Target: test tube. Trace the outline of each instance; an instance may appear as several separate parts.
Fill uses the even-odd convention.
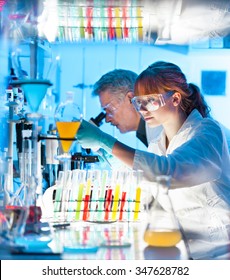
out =
[[[81,170],[79,171],[78,182],[78,192],[77,196],[76,211],[75,219],[77,222],[80,218],[81,210],[81,208],[83,201],[84,188],[86,179],[86,172],[85,170]]]
[[[55,198],[54,205],[54,219],[60,220],[60,215],[62,199],[62,193],[64,181],[64,171],[59,171],[57,182],[57,186]]]
[[[114,180],[114,173],[115,175],[114,171],[111,171],[109,177],[108,183],[108,187],[106,191],[105,206],[105,214],[104,218],[105,220],[109,220],[110,213],[111,207],[112,209],[113,199],[112,201],[113,196]]]
[[[134,221],[138,220],[140,210],[141,198],[141,184],[143,176],[143,171],[141,170],[137,170],[136,175],[136,188],[135,193],[134,210],[134,215],[133,219]]]
[[[129,172],[131,173],[129,174],[130,178],[129,184],[127,192],[128,192],[127,195],[128,207],[127,211],[128,213],[127,217],[129,222],[131,219],[131,213],[133,210],[134,198],[134,194],[136,183],[136,171],[134,170]]]
[[[120,9],[119,7],[115,7],[114,9],[115,15],[115,27],[116,35],[116,39],[122,39],[122,33],[121,24]]]
[[[124,214],[126,209],[127,203],[126,204],[127,200],[127,195],[128,189],[131,179],[131,175],[133,174],[129,171],[125,171],[124,174],[123,182],[123,186],[121,192],[121,202],[119,215],[119,219],[121,222],[124,218]]]
[[[122,188],[124,177],[124,172],[120,171],[117,171],[115,177],[115,183],[114,198],[112,210],[112,219],[114,222],[117,218],[117,216],[119,205],[120,199],[119,201],[120,195],[120,189]]]
[[[83,220],[86,221],[89,217],[90,205],[90,201],[91,189],[93,178],[93,172],[92,170],[88,170],[87,173],[86,190],[85,196],[84,199],[84,203],[83,216]]]
[[[100,188],[99,200],[98,205],[98,213],[97,218],[100,222],[102,219],[102,214],[104,209],[104,205],[105,199],[106,189],[105,191],[108,176],[108,172],[107,170],[103,170],[102,173],[101,183]]]
[[[61,206],[61,211],[64,215],[64,220],[66,220],[67,219],[68,209],[70,194],[71,190],[72,176],[72,172],[73,171],[69,170],[67,172],[66,182],[64,186],[63,185],[62,202]]]
[[[76,211],[75,210],[76,203],[75,203],[77,199],[79,183],[79,177],[80,169],[74,169],[73,171],[72,169],[72,174],[71,191],[69,201],[69,206],[68,208],[70,212]]]
[[[91,196],[91,202],[90,207],[89,220],[94,220],[94,215],[96,212],[97,207],[99,186],[101,182],[101,171],[99,170],[93,170],[93,180],[92,185],[93,187],[91,191],[92,195]]]

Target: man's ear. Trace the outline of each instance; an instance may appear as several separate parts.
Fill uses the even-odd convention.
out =
[[[134,93],[131,91],[130,91],[126,94],[127,97],[130,101],[131,104],[131,100],[134,96]]]

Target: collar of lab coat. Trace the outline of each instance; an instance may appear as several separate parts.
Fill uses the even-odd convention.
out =
[[[200,122],[203,118],[202,116],[197,109],[194,109],[189,115],[177,133],[170,142],[168,147],[166,151],[166,137],[164,129],[152,142],[151,140],[151,142],[148,149],[150,152],[153,152],[160,155],[166,155],[172,153],[173,150],[180,146],[185,142],[186,142],[189,134],[192,128],[193,129],[200,124]]]

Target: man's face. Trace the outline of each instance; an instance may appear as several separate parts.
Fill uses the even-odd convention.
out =
[[[136,131],[138,127],[140,119],[140,115],[136,111],[130,101],[132,97],[132,93],[130,92],[126,94],[123,100],[119,100],[116,96],[116,95],[109,92],[110,91],[105,91],[100,93],[99,97],[101,105],[101,106],[104,110],[106,114],[106,122],[111,123],[112,125],[117,127],[121,133],[125,133],[131,131]]]

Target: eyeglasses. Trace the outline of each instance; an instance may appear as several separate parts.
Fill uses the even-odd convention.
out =
[[[111,101],[111,102],[106,105],[107,106],[102,107],[102,108],[106,113],[107,116],[113,116],[118,109],[118,107],[113,104],[114,102],[115,101]],[[119,103],[118,104],[119,106]]]
[[[163,107],[166,103],[165,104],[165,99],[170,96],[174,93],[174,91],[170,91],[163,94],[154,94],[142,96],[137,96],[132,98],[131,101],[133,105],[138,112],[141,110],[145,110],[151,112],[155,111],[161,107]]]
[[[124,101],[124,97],[123,99],[114,99],[106,105],[103,108],[102,106],[102,111],[103,109],[106,113],[106,115],[112,117],[119,108],[120,104]]]

